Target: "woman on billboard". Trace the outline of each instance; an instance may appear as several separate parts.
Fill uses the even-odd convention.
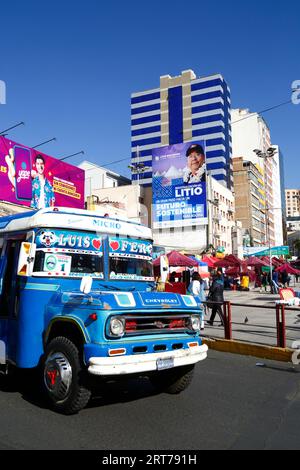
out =
[[[206,171],[205,156],[204,151],[202,146],[198,144],[192,144],[188,149],[186,153],[187,161],[187,167],[184,172],[183,179],[184,183],[189,184],[194,183],[205,182],[206,176]]]

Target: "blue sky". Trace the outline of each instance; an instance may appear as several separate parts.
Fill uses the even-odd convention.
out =
[[[46,2],[31,0],[13,0],[2,3],[0,24],[1,46],[0,79],[7,83],[7,105],[0,105],[0,131],[22,120],[26,125],[11,131],[10,138],[31,147],[55,136],[57,141],[40,148],[53,157],[60,157],[84,150],[84,158],[101,165],[128,157],[128,161],[112,165],[111,169],[129,176],[127,166],[130,162],[130,93],[159,87],[159,77],[164,74],[179,75],[182,70],[193,69],[197,76],[222,73],[231,88],[233,107],[246,107],[253,111],[259,111],[290,99],[292,81],[300,79],[299,53],[300,35],[300,5],[298,0],[279,2],[268,0],[242,2],[237,0],[206,2],[199,0],[105,1],[93,0],[54,0]],[[281,146],[285,159],[285,178],[287,187],[300,187],[298,168],[299,163],[300,107],[291,104],[263,115],[270,126],[273,143]],[[68,163],[78,164],[83,156],[69,158]]]

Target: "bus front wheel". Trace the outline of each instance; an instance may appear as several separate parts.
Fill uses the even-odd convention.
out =
[[[43,385],[47,395],[52,405],[55,410],[65,414],[75,414],[86,406],[90,398],[91,394],[90,390],[85,386],[84,380],[85,372],[82,365],[78,348],[72,341],[65,337],[56,337],[47,345],[43,364]]]

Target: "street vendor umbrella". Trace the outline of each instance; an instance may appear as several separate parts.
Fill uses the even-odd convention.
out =
[[[274,258],[272,258],[272,266],[275,267],[275,268],[280,266],[282,264],[280,263]],[[267,256],[263,256],[261,259],[266,263],[267,263],[268,267],[270,264],[270,258]]]
[[[250,281],[254,281],[256,278],[256,273],[253,271],[249,269],[243,263],[242,267],[241,272],[239,267],[233,267],[225,271],[225,274],[229,276],[239,276],[241,277],[245,275],[249,277]]]
[[[206,256],[203,256],[202,259],[203,262],[207,264],[209,268],[213,268],[215,266],[215,262],[216,262],[214,258]]]
[[[250,259],[246,261],[247,266],[252,266],[256,267],[267,266],[267,263],[264,261],[254,256],[253,256],[249,258]]]
[[[278,272],[282,272],[286,271],[289,274],[300,275],[300,270],[294,268],[288,263],[286,263],[276,268],[277,273]]]
[[[214,268],[215,267],[227,268],[233,266],[233,264],[225,259],[222,259],[218,261],[214,264]]]
[[[241,266],[244,261],[243,261],[237,257],[232,254],[225,256],[224,261],[228,261],[231,265],[232,266]]]
[[[236,267],[240,268],[240,273],[241,271],[241,267],[243,266],[244,262],[237,257],[233,255],[226,255],[225,258],[215,263],[215,267],[221,267],[225,268],[232,267]]]
[[[198,262],[174,250],[167,254],[167,257],[169,262],[169,266],[182,267],[198,267]],[[153,263],[154,266],[159,266],[160,264],[160,258],[157,258]]]

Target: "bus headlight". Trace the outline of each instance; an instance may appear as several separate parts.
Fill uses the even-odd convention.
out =
[[[193,331],[200,331],[200,316],[198,315],[191,315],[190,322],[190,326]]]
[[[110,321],[110,332],[113,336],[117,336],[120,337],[124,335],[125,327],[125,321],[123,318],[117,317],[113,317]]]

